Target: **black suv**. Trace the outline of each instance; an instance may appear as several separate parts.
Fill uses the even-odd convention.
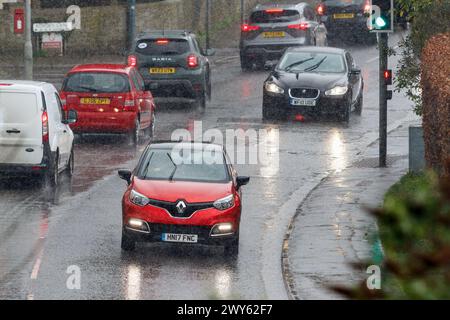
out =
[[[262,68],[267,60],[275,60],[280,58],[288,47],[319,45],[323,46],[327,45],[327,31],[312,7],[306,3],[300,3],[298,4],[274,4],[258,5],[250,14],[248,23],[244,23],[241,27],[240,54],[242,70],[247,70],[253,67],[254,63],[258,68]]]
[[[211,73],[209,59],[206,57],[214,54],[213,48],[206,52],[200,47],[196,35],[187,31],[167,30],[165,31],[152,31],[141,34],[136,40],[132,51],[128,57],[128,63],[132,65],[136,65],[145,81],[147,89],[150,90],[155,98],[160,101],[177,103],[180,102],[196,102],[203,110],[206,106],[206,101],[211,99]]]
[[[331,41],[337,38],[344,38],[347,40],[352,40],[359,43],[373,44],[377,43],[376,34],[370,32],[367,23],[371,8],[371,2],[368,0],[326,0],[319,3],[316,9],[318,15],[320,16],[328,31],[328,37]]]

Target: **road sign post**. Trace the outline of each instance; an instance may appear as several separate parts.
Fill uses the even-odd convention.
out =
[[[132,48],[134,41],[136,37],[136,0],[128,0],[128,12],[129,16],[128,21],[128,43],[130,50],[134,49]]]
[[[205,44],[206,50],[210,49],[210,0],[206,0],[205,25],[205,34],[206,32],[205,39]]]
[[[33,80],[33,49],[32,42],[31,9],[31,0],[25,0],[25,33],[24,56],[24,67],[25,65],[24,75],[26,80]]]
[[[387,50],[388,48],[388,33],[381,33],[378,35],[379,41],[379,66],[380,78],[379,85],[380,83],[379,98],[380,103],[379,112],[379,167],[387,167],[387,85],[385,79],[385,70],[387,70],[388,60]]]

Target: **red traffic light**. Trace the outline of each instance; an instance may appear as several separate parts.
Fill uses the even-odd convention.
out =
[[[392,70],[385,70],[384,73],[385,84],[388,85],[392,85],[393,81]]]

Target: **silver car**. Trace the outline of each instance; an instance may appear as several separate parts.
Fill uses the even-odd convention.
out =
[[[263,68],[267,60],[277,60],[283,55],[286,49],[290,47],[303,46],[327,45],[327,31],[319,16],[317,16],[315,11],[308,3],[301,3],[297,4],[273,4],[259,5],[251,11],[248,22],[244,23],[241,27],[240,53],[242,70],[250,70],[255,64],[257,68]]]

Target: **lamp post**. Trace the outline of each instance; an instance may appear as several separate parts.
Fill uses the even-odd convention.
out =
[[[26,80],[33,80],[33,49],[32,40],[31,11],[31,0],[25,0],[25,33],[24,56],[24,64],[25,68],[24,72],[24,76]]]

